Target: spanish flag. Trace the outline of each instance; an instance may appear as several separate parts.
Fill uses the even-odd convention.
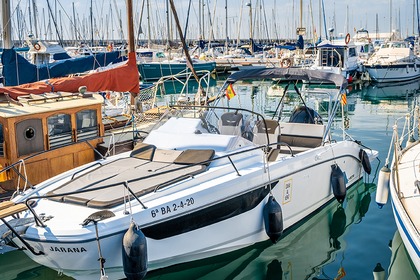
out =
[[[342,105],[346,105],[347,103],[346,93],[343,93],[341,97],[341,103]]]
[[[234,90],[233,91],[233,87],[232,84],[228,84],[230,85],[226,88],[226,90],[225,94],[228,100],[229,100],[235,96],[236,96],[236,94]]]

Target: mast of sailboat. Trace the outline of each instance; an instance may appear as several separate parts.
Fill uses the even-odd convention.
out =
[[[127,16],[128,26],[128,53],[133,52],[135,51],[134,38],[134,26],[133,22],[134,22],[132,7],[132,0],[127,0]]]
[[[93,0],[91,0],[90,3],[90,19],[91,35],[91,47],[95,46],[94,45],[94,33],[93,29],[94,31],[93,22]]]
[[[229,53],[228,52],[229,39],[228,34],[228,13],[227,4],[227,0],[225,0],[225,29],[226,35],[225,50],[225,54]]]
[[[420,22],[419,9],[419,5],[418,0],[416,0],[416,4],[417,18],[417,33],[419,37],[420,35]]]
[[[252,36],[253,38],[252,21],[252,5],[251,1],[246,4],[246,6],[250,7],[249,8],[249,16],[250,28],[249,26],[250,32],[250,49],[252,55],[253,53],[253,49],[254,49],[253,45],[253,41]]]
[[[166,47],[168,51],[170,48],[170,28],[169,11],[169,0],[166,0],[166,17],[167,25],[166,23],[167,29],[167,38]]]
[[[11,33],[10,10],[10,0],[3,0],[2,3],[2,21],[3,29],[2,33],[3,41],[3,48],[6,49],[11,49],[13,45],[12,46]]]
[[[242,17],[243,7],[244,0],[241,0],[239,20],[238,22],[237,33],[236,47],[238,47],[240,43],[240,33],[242,21]]]
[[[187,47],[184,35],[183,34],[179,20],[175,6],[173,0],[170,0],[170,4],[172,12],[176,25],[181,41],[183,50],[186,57],[186,63],[187,65],[190,69],[193,75],[197,82],[199,82],[199,79],[195,70],[193,66],[191,58],[188,50]]]
[[[148,32],[148,46],[149,50],[151,46],[151,34],[150,17],[150,9],[149,0],[147,0],[147,16]]]
[[[392,0],[390,0],[390,38],[388,39],[392,40]]]
[[[34,37],[36,38],[40,38],[38,37],[39,35],[38,31],[37,14],[37,9],[36,5],[35,0],[32,0],[32,8],[34,24]]]
[[[74,1],[72,4],[73,20],[74,34],[74,38],[77,43],[78,41],[77,25],[77,24],[75,8]]]

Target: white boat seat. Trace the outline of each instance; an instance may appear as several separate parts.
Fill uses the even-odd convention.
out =
[[[220,134],[231,135],[241,135],[241,128],[243,119],[243,115],[241,113],[235,112],[227,112],[223,114],[222,114],[220,119],[218,123],[219,129]]]
[[[280,127],[278,121],[269,119],[264,121],[262,120],[258,120],[255,125],[253,131],[253,142],[258,145],[268,144],[267,143],[267,133],[268,135],[269,143],[276,143],[279,141]],[[266,123],[267,127],[264,127]]]
[[[214,157],[214,150],[185,150],[175,159],[173,163],[165,162],[150,161],[134,157],[120,159],[98,168],[73,180],[66,184],[48,193],[50,195],[64,194],[70,192],[81,190],[86,190],[106,186],[115,186],[108,188],[76,194],[60,196],[50,199],[67,203],[80,204],[95,208],[110,208],[124,203],[124,197],[128,192],[124,190],[123,184],[127,181],[130,189],[138,196],[155,191],[156,189],[161,188],[200,173],[206,170],[209,163],[199,164],[210,160]],[[80,186],[85,186],[83,189]]]
[[[322,144],[325,127],[323,124],[294,123],[293,123],[284,122],[286,123],[280,123],[280,128],[281,132],[280,137],[280,141],[286,143],[292,147],[313,148],[320,146]]]

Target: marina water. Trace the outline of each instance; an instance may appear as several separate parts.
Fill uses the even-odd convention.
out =
[[[347,99],[345,114],[346,132],[369,148],[379,150],[379,160],[372,163],[372,173],[349,190],[345,202],[341,205],[334,201],[297,226],[293,230],[286,232],[281,240],[275,244],[268,241],[224,255],[208,259],[180,265],[148,273],[145,279],[306,279],[374,279],[373,270],[379,264],[385,271],[385,279],[420,279],[398,238],[390,201],[380,210],[375,203],[375,194],[378,172],[385,162],[388,152],[394,121],[405,116],[413,104],[414,100],[420,93],[420,81],[415,81],[401,85],[393,84],[388,86],[372,85],[350,89]],[[0,256],[0,280],[16,279],[72,279],[31,261],[22,251],[15,251]],[[280,89],[271,83],[256,84],[250,80],[235,87],[237,96],[230,102],[251,102],[266,113],[274,112],[279,97],[275,91]],[[313,106],[322,111],[322,101],[313,100],[308,105]],[[340,128],[341,122],[334,125],[335,133],[342,133]],[[220,81],[214,81],[214,91],[221,86]],[[175,100],[177,95],[166,95],[166,99]],[[98,280],[100,275],[98,262]]]

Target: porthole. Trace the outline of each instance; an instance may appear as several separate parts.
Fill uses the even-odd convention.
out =
[[[33,127],[29,127],[24,131],[24,135],[27,140],[32,140],[35,136],[35,129]]]

